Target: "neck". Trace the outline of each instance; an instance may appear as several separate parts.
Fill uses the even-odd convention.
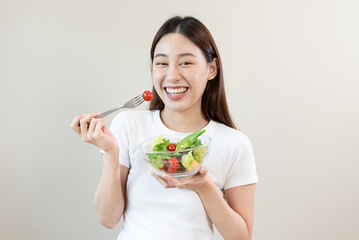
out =
[[[161,112],[160,114],[162,122],[170,129],[177,132],[190,133],[201,129],[205,127],[209,122],[209,121],[204,118],[201,112],[201,111],[189,111],[178,112],[170,110],[165,107]]]

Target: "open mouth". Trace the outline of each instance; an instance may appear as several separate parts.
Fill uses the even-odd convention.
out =
[[[173,95],[180,95],[184,93],[188,90],[188,87],[165,87],[165,90],[168,94]]]

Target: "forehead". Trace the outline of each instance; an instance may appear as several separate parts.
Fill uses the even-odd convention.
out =
[[[160,53],[161,54],[170,55],[168,56],[174,55],[178,55],[184,53],[191,53],[196,56],[203,56],[200,48],[187,38],[186,37],[179,33],[171,33],[163,36],[159,41],[156,46],[154,51],[155,55]]]

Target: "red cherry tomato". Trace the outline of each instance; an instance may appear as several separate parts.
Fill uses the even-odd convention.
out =
[[[144,91],[143,94],[143,99],[146,101],[151,101],[153,97],[153,96],[152,92],[148,91]]]
[[[169,170],[176,171],[177,171],[178,167],[179,169],[180,164],[177,158],[173,157],[174,158],[171,158],[168,160],[169,164]]]
[[[176,144],[172,143],[167,146],[167,150],[171,152],[174,152],[176,148]]]
[[[167,171],[167,173],[176,173],[178,171],[174,170],[170,169],[172,168],[168,168]]]

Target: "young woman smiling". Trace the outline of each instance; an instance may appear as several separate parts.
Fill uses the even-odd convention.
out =
[[[124,225],[118,240],[157,239],[212,239],[214,224],[224,239],[236,239],[247,240],[252,238],[253,224],[255,187],[257,176],[251,143],[246,135],[236,130],[228,110],[225,94],[221,59],[213,38],[205,26],[198,20],[192,17],[174,17],[165,22],[154,37],[151,49],[153,92],[154,97],[147,111],[123,111],[114,118],[108,130],[103,120],[95,118],[96,113],[76,116],[71,126],[84,140],[99,147],[104,151],[102,176],[95,197],[95,204],[101,224],[113,229],[123,215]],[[145,140],[163,134],[190,133],[205,128],[207,136],[211,137],[212,149],[196,175],[182,179],[175,179],[168,175],[160,176],[150,171],[144,162],[138,145]],[[91,121],[88,129],[86,125]]]

